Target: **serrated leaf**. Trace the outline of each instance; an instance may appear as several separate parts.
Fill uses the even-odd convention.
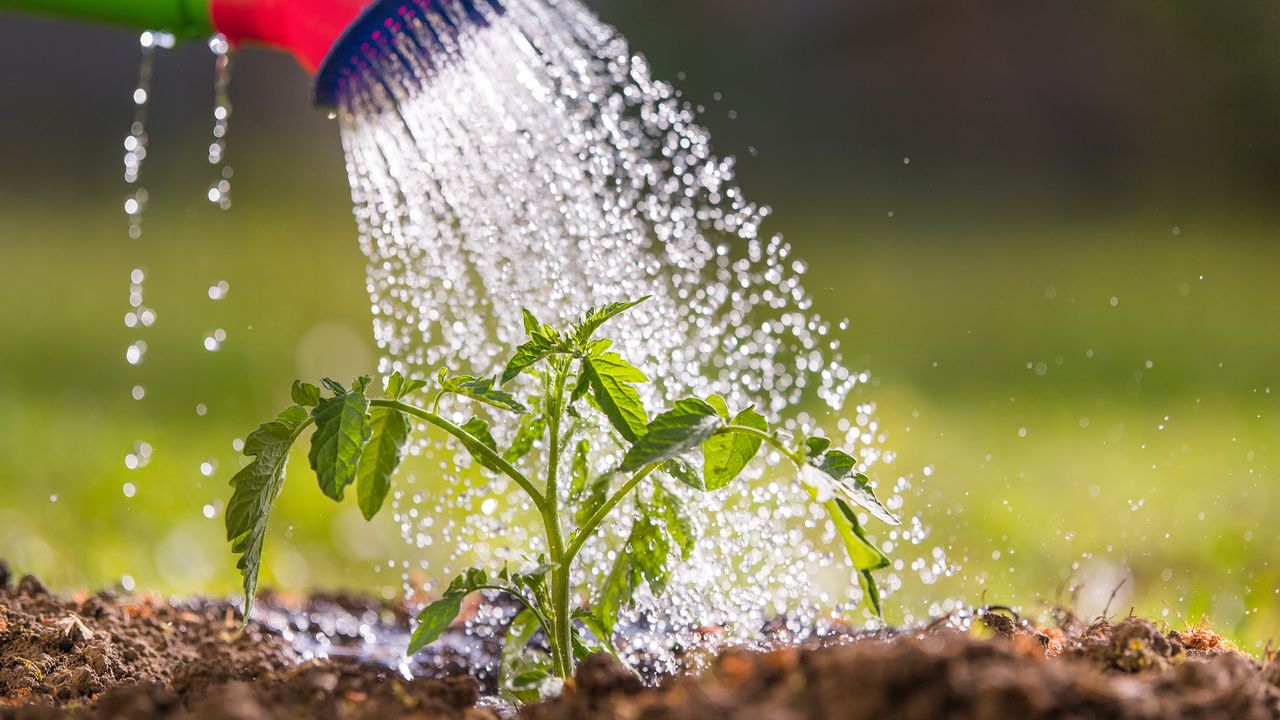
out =
[[[442,390],[452,393],[465,396],[482,403],[501,409],[519,413],[525,412],[527,408],[509,393],[495,386],[495,380],[491,378],[478,378],[466,375],[447,376],[443,370],[439,379]]]
[[[632,471],[652,463],[676,457],[697,446],[716,432],[724,423],[711,405],[697,398],[687,398],[676,402],[672,409],[660,414],[649,423],[644,433],[626,453],[620,469],[624,471]]]
[[[576,445],[572,459],[570,481],[570,498],[575,502],[585,491],[590,472],[589,453],[590,445],[588,440],[582,438]]]
[[[476,417],[472,417],[460,427],[482,445],[497,453],[497,444],[489,428],[489,424],[483,419]],[[464,440],[464,444],[474,459],[484,467],[496,473],[502,473],[501,468],[484,454],[473,442]]]
[[[353,390],[323,400],[310,412],[316,423],[308,459],[317,476],[320,488],[327,496],[337,501],[342,501],[347,486],[354,482],[362,449],[372,435],[367,416],[369,403],[358,380]]]
[[[406,379],[398,370],[394,372],[384,380],[384,394],[387,398],[399,400],[427,386],[427,381],[420,379]]]
[[[320,388],[315,385],[298,380],[295,380],[291,390],[291,398],[296,405],[307,407],[314,407],[319,404],[321,395]]]
[[[606,305],[598,309],[590,307],[583,316],[573,327],[572,333],[579,346],[584,346],[591,338],[594,333],[606,322],[616,316],[648,300],[652,296],[645,296],[639,299],[628,302],[617,302]]]
[[[422,610],[417,617],[418,624],[411,638],[406,653],[409,657],[414,655],[435,641],[447,630],[449,626],[461,611],[461,603],[465,594],[447,594],[442,598],[432,603]]]
[[[531,326],[538,321],[526,310],[524,319],[525,327],[530,339],[517,347],[514,354],[505,367],[500,378],[500,385],[506,385],[526,369],[534,365],[554,353],[571,352],[574,348],[562,338],[559,332],[547,325]]]
[[[606,634],[611,636],[616,626],[619,611],[633,602],[635,593],[642,581],[648,583],[654,595],[660,595],[664,589],[668,576],[667,560],[670,553],[670,546],[667,534],[647,516],[642,515],[636,520],[625,547],[618,555],[614,565],[601,588],[599,601],[593,607]]]
[[[616,353],[609,352],[596,356],[584,358],[581,363],[582,371],[586,374],[597,406],[606,416],[615,429],[628,441],[634,443],[644,434],[648,421],[647,414],[634,383],[647,382],[648,378]]]
[[[366,520],[371,520],[381,508],[390,489],[392,476],[402,461],[410,432],[410,424],[406,415],[396,409],[379,407],[370,412],[371,435],[361,454],[357,469],[357,494],[359,507]]]
[[[852,474],[857,464],[856,459],[840,450],[829,450],[816,464],[824,473],[837,480],[843,480]]]
[[[511,703],[531,703],[540,699],[539,687],[542,681],[551,676],[550,664],[545,653],[527,648],[529,642],[542,626],[536,615],[526,608],[519,612],[508,626],[500,655],[499,674],[498,678],[500,694]]]
[[[831,441],[825,437],[817,436],[806,437],[805,442],[806,457],[812,459],[821,456],[831,446]]]
[[[697,540],[697,536],[690,519],[685,512],[681,501],[675,494],[658,484],[654,491],[654,499],[659,517],[663,520],[668,534],[680,552],[681,559],[687,561]]]
[[[460,612],[463,598],[487,583],[487,575],[481,570],[472,568],[453,580],[440,599],[426,606],[417,617],[418,624],[411,638],[406,652],[406,656],[412,656],[440,637],[447,629]]]
[[[533,448],[536,442],[546,434],[546,423],[542,414],[530,414],[522,417],[511,446],[502,456],[510,463],[514,463],[529,453]]]
[[[254,459],[229,481],[234,490],[225,512],[225,523],[228,541],[232,544],[232,552],[240,555],[237,566],[242,575],[245,601],[244,614],[246,621],[252,612],[262,558],[262,552],[270,510],[283,486],[288,453],[298,434],[310,418],[306,407],[295,405],[287,409],[274,419],[262,425],[246,438],[243,453]]]
[[[522,316],[524,331],[531,337],[537,335],[542,326],[535,316],[528,309],[522,308]]]
[[[852,508],[843,499],[838,499],[828,505],[828,511],[844,542],[847,553],[854,568],[858,570],[876,570],[888,567],[891,563],[888,557],[867,538]],[[833,503],[835,508],[830,508]]]
[[[711,395],[706,398],[706,402],[714,408],[719,416],[727,422],[730,417],[730,412],[727,403],[723,397],[719,395]]]
[[[900,524],[900,520],[890,511],[881,504],[872,491],[865,477],[860,475],[849,477],[837,478],[812,463],[801,466],[801,481],[818,493],[817,497],[820,502],[826,502],[834,498],[840,498],[864,508],[873,516],[887,524],[895,526]]]
[[[739,433],[724,433],[708,438],[702,445],[704,464],[703,474],[706,490],[716,490],[725,487],[738,477],[758,452],[762,444],[762,440],[756,437]],[[735,415],[730,424],[753,428],[768,433],[768,421],[751,406]]]
[[[703,491],[707,490],[703,472],[697,465],[696,458],[683,457],[666,460],[661,469],[666,474],[694,490]]]
[[[869,570],[860,570],[858,574],[859,581],[864,594],[864,597],[875,615],[880,618],[883,618],[880,593],[874,577]]]

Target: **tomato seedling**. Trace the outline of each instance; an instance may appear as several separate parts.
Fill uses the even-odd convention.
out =
[[[546,552],[521,571],[470,569],[453,580],[441,597],[421,611],[407,652],[413,655],[437,639],[458,616],[464,596],[483,589],[508,593],[524,607],[509,626],[502,656],[501,683],[504,695],[519,702],[534,699],[546,679],[571,677],[577,661],[594,650],[617,654],[613,642],[619,611],[633,602],[636,592],[645,582],[655,595],[663,593],[674,558],[687,558],[698,538],[676,494],[663,484],[676,481],[700,492],[718,492],[733,483],[766,444],[794,464],[812,499],[823,504],[858,575],[871,610],[880,615],[880,597],[872,571],[886,567],[890,560],[866,537],[853,507],[860,507],[879,520],[896,525],[900,521],[879,502],[853,457],[817,435],[793,442],[751,406],[732,413],[723,397],[685,398],[650,419],[637,387],[649,379],[596,334],[606,322],[643,300],[590,309],[568,331],[557,330],[523,311],[528,341],[518,346],[499,377],[481,378],[440,371],[433,384],[394,373],[385,379],[382,397],[369,397],[370,377],[357,378],[349,389],[327,378],[322,388],[299,381],[292,388],[293,405],[249,435],[243,452],[253,460],[230,481],[235,490],[226,512],[227,531],[243,575],[246,619],[253,608],[269,511],[281,491],[289,450],[313,426],[308,457],[323,493],[338,502],[353,483],[362,515],[371,520],[382,507],[410,439],[413,418],[451,434],[486,472],[507,477],[522,489],[542,520]],[[632,493],[645,482],[654,484],[646,500],[637,500],[629,537],[591,603],[579,603],[590,591],[573,571],[583,546]],[[439,414],[440,401],[450,396],[520,418],[510,448],[500,449],[486,420],[475,415],[459,426]],[[589,413],[601,415],[614,444],[610,471],[592,474],[592,447],[582,428]],[[538,483],[518,467],[541,442],[547,442],[546,463]],[[522,401],[506,389],[521,374],[535,377],[540,393]],[[428,407],[410,402],[431,389],[435,394]],[[549,653],[529,647],[540,630]]]

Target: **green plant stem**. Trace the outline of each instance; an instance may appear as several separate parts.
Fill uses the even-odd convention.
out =
[[[547,499],[544,517],[552,559],[557,566],[552,572],[551,589],[554,620],[552,646],[554,658],[557,662],[557,675],[566,679],[572,676],[574,669],[574,659],[572,647],[572,623],[570,605],[570,582],[569,563],[566,559],[563,533],[559,517],[558,474],[561,452],[560,428],[567,371],[563,365],[553,365],[555,375],[553,385],[544,402],[550,438],[546,495]]]
[[[798,467],[804,467],[805,459],[783,444],[772,434],[755,428],[739,425],[729,424],[718,430],[715,434],[742,434],[758,438],[777,450],[790,460]]]
[[[376,399],[370,401],[370,407],[383,407],[395,409],[423,420],[442,429],[467,444],[469,450],[484,457],[519,485],[529,496],[540,513],[546,513],[546,501],[542,494],[531,481],[496,452],[486,446],[469,433],[446,419],[425,410],[398,400]]]
[[[640,469],[617,491],[605,501],[595,513],[576,530],[567,549],[565,558],[566,564],[571,563],[581,548],[612,510],[642,481],[659,467],[662,463],[653,463]]]

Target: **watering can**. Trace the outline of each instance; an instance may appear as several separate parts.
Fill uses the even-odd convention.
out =
[[[310,73],[316,76],[315,93],[316,104],[325,109],[333,108],[343,79],[356,65],[367,64],[371,53],[385,52],[385,44],[376,43],[381,29],[388,28],[409,11],[439,14],[440,0],[0,0],[0,10],[8,9],[170,33],[180,39],[206,38],[220,32],[234,46],[252,42],[287,51]],[[487,13],[503,12],[497,0],[454,0],[469,18],[483,24]]]

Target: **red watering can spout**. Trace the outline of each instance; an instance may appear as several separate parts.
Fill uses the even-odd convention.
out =
[[[349,27],[372,0],[212,0],[210,8],[212,27],[227,37],[233,45],[256,42],[284,50],[292,54],[307,71],[314,74],[345,29]]]

